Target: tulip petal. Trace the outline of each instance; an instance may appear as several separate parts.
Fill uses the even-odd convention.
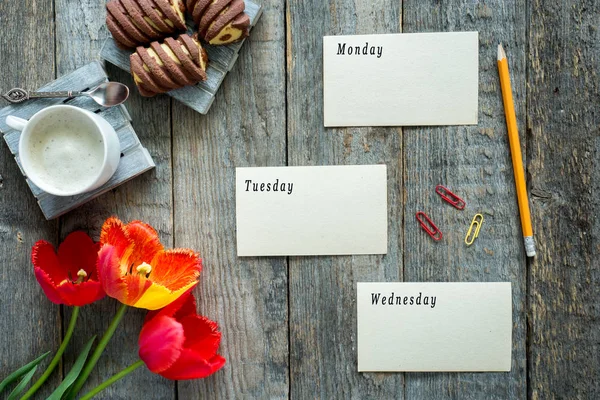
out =
[[[216,355],[208,360],[200,356],[192,350],[187,349],[183,349],[177,361],[168,369],[160,373],[164,378],[175,380],[182,380],[202,378],[208,377],[223,367],[226,361],[222,356]]]
[[[133,243],[128,237],[123,224],[117,217],[111,217],[106,220],[103,225],[100,237],[100,245],[108,244],[114,247],[119,259],[123,257],[128,248],[133,247]]]
[[[187,249],[174,249],[159,252],[153,260],[151,264],[153,268],[151,279],[155,282],[159,283],[173,291],[177,290],[188,285],[192,282],[197,281],[201,270],[202,264],[198,254],[191,250]]]
[[[153,284],[152,282],[145,277],[139,274],[134,274],[130,275],[126,275],[123,279],[126,285],[127,296],[127,300],[124,304],[131,305],[136,303],[143,295]]]
[[[194,281],[178,290],[172,291],[159,284],[154,282],[143,294],[141,297],[133,306],[139,308],[144,308],[150,310],[156,310],[166,306],[180,297],[189,289],[193,287],[198,283]]]
[[[160,316],[145,324],[142,328],[139,338],[139,356],[145,363],[150,370],[155,373],[160,373],[172,366],[180,356],[185,339],[182,325],[173,318],[165,316]]]
[[[87,278],[96,280],[96,261],[99,247],[85,232],[77,231],[68,235],[58,248],[58,257],[61,267],[67,271],[72,281],[76,281],[78,272],[81,268],[88,274]]]
[[[63,282],[57,289],[61,296],[65,305],[72,306],[83,306],[94,302],[106,296],[105,293],[100,282],[89,280],[81,283],[73,283],[69,281]]]
[[[144,222],[138,221],[133,221],[125,226],[128,238],[135,244],[132,252],[129,256],[128,264],[136,267],[144,262],[149,263],[155,256],[159,252],[163,250],[163,247],[154,228]]]
[[[158,316],[166,316],[173,317],[178,320],[188,315],[197,315],[196,306],[196,301],[192,293],[192,287],[178,298],[166,306],[157,310],[148,312],[145,318],[145,323]]]
[[[33,245],[31,259],[34,267],[41,269],[45,272],[50,282],[56,285],[68,278],[67,271],[61,267],[53,246],[48,241],[40,240]]]
[[[106,243],[99,251],[97,263],[97,268],[99,279],[102,284],[103,288],[107,295],[127,304],[127,286],[122,277],[125,273],[120,265],[117,252],[117,248]]]
[[[173,316],[175,319],[180,320],[184,317],[190,315],[197,315],[197,309],[196,300],[193,294],[193,287],[185,292],[177,301],[183,297],[184,299],[182,306],[178,308]]]
[[[192,350],[199,356],[207,360],[215,356],[221,341],[221,333],[217,331],[217,323],[203,316],[195,315],[190,315],[179,320],[183,327],[186,338],[184,345],[184,348]]]
[[[56,288],[56,284],[52,280],[49,275],[43,270],[41,268],[35,267],[34,272],[37,280],[43,291],[50,301],[56,304],[63,304],[63,300],[60,294]]]

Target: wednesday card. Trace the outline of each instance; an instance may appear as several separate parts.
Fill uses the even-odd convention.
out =
[[[358,372],[434,371],[511,371],[512,329],[512,306],[511,283],[357,283],[358,356]]]
[[[324,125],[328,127],[351,126],[464,125],[477,124],[478,102],[478,32],[451,32],[447,33],[421,33],[374,35],[325,36],[323,40],[324,73]]]
[[[269,167],[259,168],[236,168],[236,212],[238,256],[286,256],[319,255],[382,254],[387,253],[387,170],[385,165],[358,165],[352,166]]]

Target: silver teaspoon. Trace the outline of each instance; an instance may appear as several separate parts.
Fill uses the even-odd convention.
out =
[[[124,102],[129,97],[129,89],[126,85],[116,82],[105,82],[90,90],[82,92],[76,91],[41,92],[29,92],[20,88],[13,88],[1,96],[11,103],[20,103],[29,99],[42,98],[77,97],[82,96],[91,97],[95,102],[102,106],[109,107],[115,106]]]

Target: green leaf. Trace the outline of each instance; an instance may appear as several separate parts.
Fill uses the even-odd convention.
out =
[[[16,400],[21,393],[25,388],[29,382],[31,380],[37,369],[37,364],[36,366],[35,366],[28,372],[10,394],[7,399],[8,400]]]
[[[35,367],[46,357],[51,353],[47,352],[43,354],[36,359],[18,369],[11,374],[3,380],[0,384],[0,393],[9,385],[14,381],[30,371],[31,369]]]
[[[60,400],[65,392],[70,388],[77,378],[82,370],[86,360],[96,336],[94,336],[87,343],[82,351],[77,358],[73,366],[62,382],[57,388],[46,400]]]

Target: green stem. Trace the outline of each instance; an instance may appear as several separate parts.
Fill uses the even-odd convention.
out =
[[[86,363],[84,368],[70,390],[67,398],[70,400],[74,399],[85,383],[87,379],[103,352],[108,343],[112,337],[119,323],[123,317],[128,305],[122,304],[114,317],[105,333],[95,349],[92,355]]]
[[[59,348],[57,352],[54,357],[45,371],[42,375],[21,398],[21,400],[26,400],[33,396],[36,392],[43,384],[48,378],[54,370],[58,364],[70,340],[74,330],[78,316],[79,312],[79,306],[74,306],[73,310],[67,331]]]
[[[144,364],[143,360],[138,360],[138,361],[126,368],[111,377],[96,387],[79,399],[80,400],[88,400],[112,384],[124,377],[138,368]]]

